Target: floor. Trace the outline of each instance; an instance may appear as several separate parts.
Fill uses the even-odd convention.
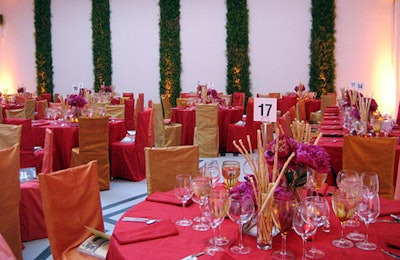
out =
[[[145,180],[138,182],[134,182],[118,179],[111,180],[110,190],[100,192],[103,211],[103,216],[105,224],[106,233],[111,234],[113,231],[115,223],[126,210],[145,199],[147,195],[147,185]],[[37,260],[48,259],[52,259],[48,240],[46,239],[33,240],[35,241],[24,242],[25,249],[23,251],[23,259],[28,260],[39,259]],[[226,153],[216,158],[201,158],[199,167],[205,162],[211,160],[217,160],[221,168],[221,166],[223,161],[232,159],[240,162],[242,167],[245,161],[245,159],[239,154]],[[244,172],[243,174],[243,166],[239,180],[243,180]]]

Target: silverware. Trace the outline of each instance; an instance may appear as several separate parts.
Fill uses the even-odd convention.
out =
[[[389,223],[393,223],[400,224],[400,221],[396,220],[389,220],[383,219],[385,220],[377,220],[378,222]]]
[[[137,222],[141,222],[145,223],[149,225],[157,222],[159,222],[162,220],[154,219],[145,218],[129,217],[124,217],[123,216],[122,221]]]
[[[204,252],[198,252],[200,253],[196,253],[185,257],[180,260],[195,260],[200,256],[204,254]]]
[[[392,214],[390,214],[391,217],[398,221],[400,221],[400,217],[396,215]]]
[[[395,254],[384,249],[381,249],[381,251],[387,255],[388,255],[396,259],[400,259],[400,255]]]

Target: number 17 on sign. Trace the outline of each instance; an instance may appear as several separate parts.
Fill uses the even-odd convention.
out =
[[[267,126],[269,123],[276,122],[277,108],[277,99],[275,98],[255,98],[254,101],[254,121],[258,121],[263,123],[263,128],[264,132],[263,134],[264,148],[266,148],[267,136]]]

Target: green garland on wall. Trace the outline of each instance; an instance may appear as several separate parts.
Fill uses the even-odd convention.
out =
[[[227,34],[226,42],[227,54],[227,82],[226,91],[229,95],[236,91],[241,92],[245,92],[247,98],[248,97],[252,96],[250,89],[251,85],[250,78],[250,73],[249,66],[250,68],[249,51],[249,17],[247,5],[247,0],[226,0],[227,10],[227,22],[226,26]]]
[[[110,19],[110,7],[109,0],[92,0],[92,47],[93,55],[94,77],[94,84],[93,89],[97,92],[101,87],[103,83],[108,86],[112,85],[112,63],[111,42]]]
[[[312,19],[311,40],[310,47],[311,57],[309,86],[311,91],[316,92],[318,97],[322,94],[331,93],[335,92],[336,67],[335,52],[335,4],[335,0],[312,0],[312,5],[311,9]]]
[[[36,62],[37,92],[38,96],[44,93],[51,93],[53,96],[53,68],[52,53],[51,30],[51,0],[34,0],[34,16],[35,36],[36,52],[35,50]]]
[[[181,77],[181,52],[180,29],[180,0],[160,0],[159,5],[160,9],[159,34],[160,45],[159,50],[160,54],[159,61],[160,77],[159,90],[160,94],[167,94],[170,98],[172,106],[176,106],[176,98],[179,97],[181,90],[180,75]]]

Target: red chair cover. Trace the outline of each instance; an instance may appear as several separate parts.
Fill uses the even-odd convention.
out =
[[[144,103],[145,105],[144,101],[145,103],[144,98],[144,93],[139,93],[139,97],[138,98],[140,101],[140,105],[138,113],[139,111],[143,111],[144,109]]]
[[[138,181],[145,179],[145,160],[144,149],[148,144],[150,142],[149,133],[150,124],[152,124],[152,119],[153,109],[148,109],[138,113],[136,134],[134,142],[122,142],[120,141],[111,143],[111,171],[112,177],[118,177],[129,180]]]
[[[125,121],[126,129],[129,130],[134,130],[134,110],[135,112],[134,104],[135,100],[133,99],[127,99],[129,100],[125,100]]]
[[[233,106],[237,106],[244,107],[245,101],[245,93],[243,92],[233,92]]]
[[[112,98],[110,103],[112,104],[110,105],[119,105],[121,102],[119,98]]]
[[[291,95],[293,96],[284,96],[280,99],[277,100],[277,109],[280,110],[282,115],[291,109],[292,107],[296,105],[297,101],[297,96],[295,95]]]
[[[134,93],[130,92],[123,92],[123,96],[122,94],[123,97],[127,97],[131,99],[134,99]]]
[[[48,106],[49,104],[52,100],[51,101],[52,96],[51,93],[42,93],[41,96],[42,99],[46,99],[48,103]]]
[[[235,139],[237,144],[240,139],[244,140],[243,141],[247,148],[248,146],[247,139],[247,135],[250,135],[252,149],[257,149],[257,130],[260,129],[261,122],[255,122],[253,118],[254,112],[254,98],[249,98],[246,111],[246,121],[241,124],[229,124],[228,127],[226,142],[226,152],[239,152],[236,147],[232,144]]]

